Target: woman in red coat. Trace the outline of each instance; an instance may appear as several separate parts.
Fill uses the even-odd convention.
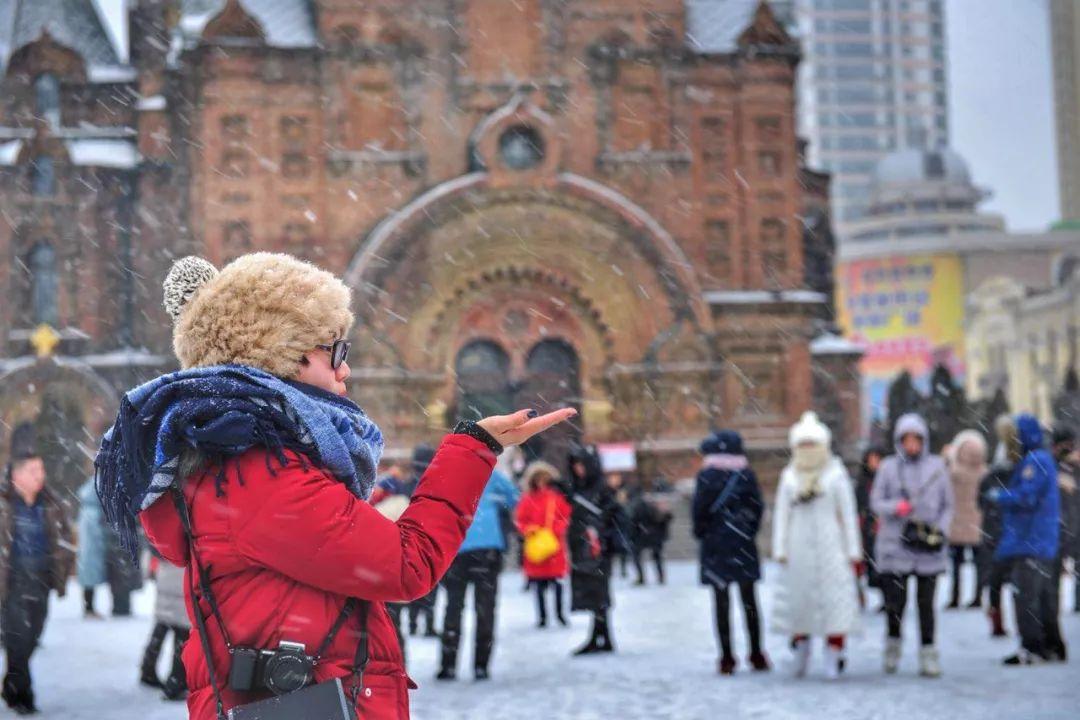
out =
[[[198,257],[177,261],[165,282],[166,307],[175,320],[174,347],[183,368],[129,391],[95,461],[97,489],[107,515],[131,550],[140,521],[151,543],[169,562],[186,567],[186,605],[195,631],[183,652],[191,720],[216,720],[232,707],[263,700],[282,690],[259,673],[247,691],[236,690],[228,675],[238,657],[230,648],[276,651],[281,643],[296,643],[315,663],[306,685],[339,678],[363,720],[403,720],[409,718],[408,689],[416,687],[406,674],[400,647],[384,603],[410,601],[430,593],[447,569],[463,539],[499,452],[573,415],[565,410],[541,417],[533,410],[461,424],[441,444],[404,513],[394,522],[368,504],[383,443],[378,427],[346,396],[350,293],[336,277],[289,256],[260,253],[241,257],[220,272]],[[363,630],[367,633],[368,662],[357,662]]]
[[[523,473],[522,482],[529,488],[520,501],[516,511],[516,526],[525,539],[524,575],[536,586],[538,609],[538,627],[547,627],[547,610],[545,596],[549,587],[553,590],[557,620],[563,626],[567,625],[563,610],[561,581],[568,573],[566,537],[571,509],[563,493],[551,486],[558,480],[558,471],[547,462],[537,461],[530,464]]]

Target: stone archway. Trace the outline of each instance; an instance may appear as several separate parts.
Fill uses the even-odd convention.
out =
[[[357,294],[358,321],[353,361],[356,396],[400,443],[415,442],[454,419],[457,396],[455,365],[461,349],[478,340],[492,341],[508,353],[511,376],[518,382],[527,377],[528,354],[539,342],[559,340],[573,351],[577,373],[575,396],[591,439],[604,440],[613,417],[635,418],[642,413],[620,405],[612,386],[612,368],[656,362],[658,339],[666,339],[673,329],[697,338],[695,345],[706,347],[711,321],[688,260],[672,237],[650,216],[619,193],[584,177],[564,173],[533,184],[492,183],[488,173],[474,173],[437,187],[384,220],[363,243],[345,277]],[[637,393],[630,402],[649,402]]]
[[[16,366],[0,374],[0,427],[4,428],[0,456],[5,466],[8,459],[10,432],[18,423],[31,422],[35,424],[45,457],[49,483],[73,513],[77,505],[76,490],[92,474],[92,459],[103,433],[115,416],[118,405],[118,394],[110,384],[90,367],[75,361],[50,358]]]

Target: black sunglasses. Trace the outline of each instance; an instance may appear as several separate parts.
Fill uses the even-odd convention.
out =
[[[332,369],[337,370],[347,359],[351,346],[351,342],[343,339],[337,339],[330,345],[326,345],[320,344],[315,346],[316,348],[328,351],[330,352]]]

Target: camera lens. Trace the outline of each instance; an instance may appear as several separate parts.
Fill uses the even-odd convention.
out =
[[[310,680],[311,666],[310,661],[306,658],[291,654],[279,653],[267,661],[265,674],[267,687],[276,694],[284,694],[298,690],[306,686]]]

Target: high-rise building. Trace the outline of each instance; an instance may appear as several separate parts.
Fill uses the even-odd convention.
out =
[[[1051,36],[1060,204],[1062,217],[1066,219],[1080,218],[1080,9],[1075,0],[1052,0],[1050,32]]]
[[[800,134],[809,141],[809,164],[832,173],[833,210],[841,241],[845,239],[847,224],[867,214],[874,168],[884,155],[903,148],[933,149],[948,146],[949,131],[947,105],[943,0],[780,0],[776,14],[784,16],[791,5],[805,57],[799,73],[798,106]]]

